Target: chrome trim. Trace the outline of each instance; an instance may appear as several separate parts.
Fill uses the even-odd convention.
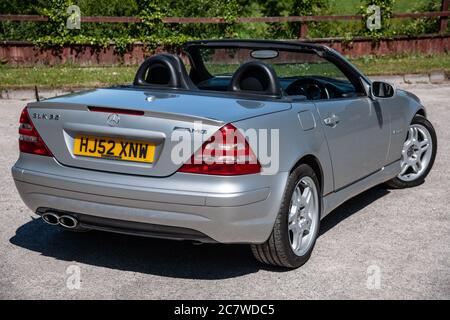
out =
[[[69,215],[63,215],[59,217],[59,224],[64,227],[67,228],[71,229],[76,228],[78,224],[78,220],[73,217]]]

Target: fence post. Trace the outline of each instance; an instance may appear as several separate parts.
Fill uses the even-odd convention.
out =
[[[440,17],[440,32],[441,34],[445,34],[446,32],[448,21],[448,17]],[[442,0],[441,12],[442,11],[448,11],[449,7],[449,0]]]
[[[300,22],[299,33],[298,35],[299,39],[306,39],[308,31],[308,27],[307,22]]]

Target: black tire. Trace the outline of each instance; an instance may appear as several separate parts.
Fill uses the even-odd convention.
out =
[[[415,115],[411,123],[411,124],[418,124],[424,126],[429,132],[431,136],[432,144],[432,152],[431,156],[430,161],[426,170],[419,176],[415,179],[410,181],[406,181],[399,179],[401,178],[396,177],[386,182],[387,187],[398,189],[414,187],[422,184],[432,168],[435,160],[437,149],[437,138],[436,133],[433,126],[429,120],[424,117],[420,115]]]
[[[307,262],[310,257],[314,247],[320,227],[320,215],[322,208],[322,201],[320,185],[317,177],[313,169],[309,166],[305,164],[301,164],[290,174],[279,211],[271,234],[268,240],[261,244],[252,244],[251,249],[254,256],[259,262],[270,265],[291,268],[297,268]],[[296,255],[292,249],[290,244],[288,228],[288,214],[291,202],[291,198],[298,181],[308,175],[314,182],[316,186],[318,195],[319,215],[318,224],[309,249],[303,256]]]

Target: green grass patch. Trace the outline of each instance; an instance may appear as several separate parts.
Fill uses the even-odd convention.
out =
[[[362,0],[332,0],[330,5],[332,13],[337,15],[356,14],[358,13],[359,8],[362,4]],[[411,12],[415,8],[422,5],[426,4],[429,0],[396,0],[394,5],[393,12]]]
[[[138,66],[91,67],[83,67],[71,65],[65,65],[52,67],[48,66],[22,67],[16,67],[5,65],[0,65],[0,88],[31,88],[36,85],[40,87],[51,88],[55,88],[98,87],[131,83]],[[450,54],[441,54],[428,56],[424,55],[407,55],[374,57],[376,56],[368,56],[352,59],[352,62],[362,71],[368,75],[393,75],[413,73],[426,73],[436,70],[441,70],[450,74]],[[284,65],[279,67],[278,71],[285,76],[292,75],[296,75],[297,70],[300,74],[306,74],[304,69],[299,69],[294,66]],[[317,72],[325,72],[320,66],[315,66]],[[218,69],[217,73],[229,71]],[[312,74],[313,70],[309,69],[307,74]]]
[[[413,73],[412,74],[428,73],[432,71],[445,71],[448,75],[450,72],[450,54],[446,53],[447,54],[425,55],[402,55],[378,57],[374,56],[366,56],[354,59],[351,61],[362,71],[368,75],[397,75]]]
[[[137,69],[137,66],[92,67],[83,67],[71,65],[52,66],[19,67],[15,67],[4,65],[0,67],[0,87],[6,88],[11,87],[32,87],[36,85],[43,87],[55,88],[62,87],[96,87],[121,84],[131,82]]]
[[[279,77],[289,77],[302,76],[321,75],[326,77],[337,78],[346,78],[341,71],[331,63],[327,62],[310,62],[308,63],[296,63],[274,64],[270,64],[274,69]],[[230,76],[239,68],[239,64],[206,64],[206,68],[209,72],[211,74],[215,76],[220,75],[226,75]]]

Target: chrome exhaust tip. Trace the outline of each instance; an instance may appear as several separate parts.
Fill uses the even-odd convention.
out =
[[[64,227],[70,229],[76,228],[78,224],[78,220],[75,218],[71,216],[67,215],[63,215],[59,217],[59,224]]]
[[[46,212],[42,214],[42,218],[47,224],[54,225],[58,225],[59,223],[59,215],[53,212]]]

